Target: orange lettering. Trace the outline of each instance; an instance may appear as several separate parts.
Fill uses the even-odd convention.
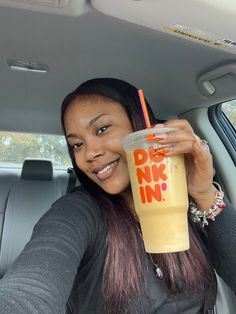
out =
[[[139,184],[142,184],[143,180],[144,180],[149,183],[151,182],[151,176],[150,167],[146,166],[142,168],[137,168],[137,175]]]
[[[154,197],[157,201],[161,201],[162,199],[160,185],[158,184],[156,184],[153,189],[149,186],[148,185],[146,186],[145,187],[146,196],[147,200],[149,203],[153,201],[152,200]]]
[[[145,205],[146,201],[144,187],[140,187],[140,194],[142,203],[144,203]]]
[[[148,150],[149,152],[149,158],[154,162],[161,162],[164,158],[164,156],[159,154],[154,148],[150,146]]]
[[[136,165],[140,165],[146,162],[148,157],[148,155],[146,151],[142,149],[136,149],[138,150],[134,150],[133,155],[134,153],[134,160]]]
[[[162,164],[158,166],[156,165],[152,165],[152,171],[153,179],[156,183],[159,179],[161,179],[165,181],[167,178],[166,174],[164,172],[166,165],[164,164]]]

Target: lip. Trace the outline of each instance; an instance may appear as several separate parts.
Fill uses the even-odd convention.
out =
[[[96,175],[97,178],[102,181],[107,179],[111,177],[114,173],[117,167],[119,160],[120,159],[116,159],[116,160],[106,163],[100,166],[93,169],[92,172],[92,173]],[[103,170],[105,171],[101,172],[99,172]]]

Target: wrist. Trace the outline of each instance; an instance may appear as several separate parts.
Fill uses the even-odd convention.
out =
[[[214,202],[215,201],[216,189],[214,185],[212,184],[211,188],[208,191],[204,193],[199,194],[198,196],[192,197],[193,200],[195,204],[196,204],[200,211],[203,211],[210,207]]]
[[[222,209],[226,207],[226,205],[223,200],[224,196],[224,192],[222,191],[221,187],[217,182],[213,182],[214,184],[217,188],[214,187],[214,200],[212,204],[206,209],[205,207],[204,209],[192,201],[190,201],[189,210],[191,216],[193,221],[197,223],[200,223],[202,227],[208,225],[208,220],[210,220],[215,221],[215,217],[222,211]],[[211,196],[210,197],[205,199],[200,198],[200,201],[197,197],[198,203],[202,206],[204,206],[209,201]]]

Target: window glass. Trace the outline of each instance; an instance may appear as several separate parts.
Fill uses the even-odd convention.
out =
[[[222,104],[222,110],[228,119],[231,123],[235,130],[236,130],[236,99],[229,101]]]
[[[0,131],[0,166],[5,167],[16,167],[21,166],[25,158],[37,158],[48,159],[52,160],[54,168],[57,169],[63,168],[71,166],[70,160],[65,139],[63,136],[54,135],[36,134],[22,133],[10,132],[6,132]]]

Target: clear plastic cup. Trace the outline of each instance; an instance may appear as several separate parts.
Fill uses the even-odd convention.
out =
[[[163,152],[167,150],[172,145],[161,145],[154,136],[158,137],[158,133],[165,133],[177,129],[171,128],[152,128],[131,133],[124,138],[123,145],[126,152],[127,159],[135,210],[140,222],[145,249],[148,253],[163,253],[183,251],[189,249],[189,239],[187,214],[188,206],[188,199],[185,168],[183,155],[166,157]]]

